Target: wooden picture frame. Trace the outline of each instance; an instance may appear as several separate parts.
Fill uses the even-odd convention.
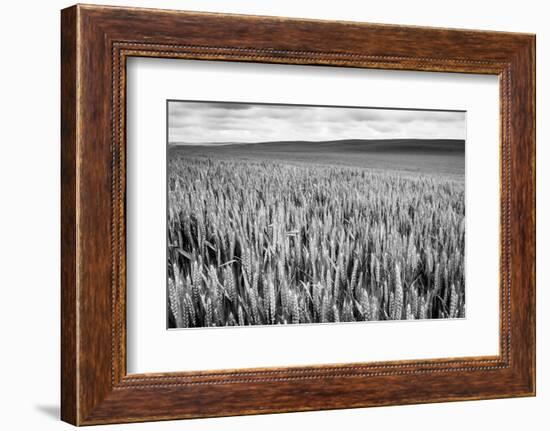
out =
[[[62,10],[61,32],[62,68],[61,119],[62,262],[61,389],[61,419],[75,425],[82,425],[360,407],[528,396],[535,395],[535,35],[522,34],[278,18],[79,5]],[[500,352],[499,356],[236,370],[128,375],[126,371],[125,196],[125,123],[126,59],[131,56],[335,66],[359,68],[492,74],[500,77],[501,218],[500,223]]]

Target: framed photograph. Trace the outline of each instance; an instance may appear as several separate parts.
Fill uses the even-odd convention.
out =
[[[167,193],[168,328],[175,328],[291,324],[307,324],[393,320],[466,318],[465,263],[465,112],[398,109],[169,100],[168,104]]]
[[[535,395],[535,35],[523,34],[79,5],[62,10],[61,44],[62,52],[62,198],[62,420],[83,425],[528,396]]]

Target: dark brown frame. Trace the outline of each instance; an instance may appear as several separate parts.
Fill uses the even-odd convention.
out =
[[[525,396],[535,395],[535,35],[261,17],[79,5],[62,10],[61,43],[62,54],[61,135],[62,240],[61,419],[76,425],[298,411]],[[500,76],[501,136],[501,170],[500,355],[493,357],[473,357],[397,362],[365,363],[279,368],[127,375],[125,344],[125,66],[128,56],[136,56],[351,67],[492,74]]]

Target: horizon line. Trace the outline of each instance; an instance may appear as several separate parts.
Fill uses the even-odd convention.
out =
[[[303,140],[299,139],[295,140],[275,140],[263,141],[241,142],[214,141],[208,142],[196,142],[174,141],[167,141],[167,145],[194,146],[218,146],[241,145],[270,144],[268,143],[290,143],[294,142],[305,143],[320,143],[331,142],[354,141],[392,141],[399,140],[422,141],[461,141],[465,143],[466,139],[462,138],[419,138],[397,137],[395,138],[345,138],[339,139],[317,140]]]

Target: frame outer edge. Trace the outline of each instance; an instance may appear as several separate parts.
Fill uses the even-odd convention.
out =
[[[512,362],[515,374],[515,381],[522,396],[536,396],[536,215],[536,162],[535,101],[536,87],[535,76],[536,70],[535,35],[525,37],[522,45],[517,49],[513,58],[511,72],[513,77],[512,93],[511,132],[513,143],[511,150],[512,176],[510,180],[512,189],[511,218],[514,239],[511,245],[511,264],[512,294],[515,298],[512,304],[512,315],[515,320],[513,324],[513,339],[516,344],[512,351]]]
[[[532,182],[532,190],[528,197],[531,208],[531,218],[530,216],[532,241],[530,252],[532,261],[530,271],[531,281],[528,294],[531,301],[531,312],[529,321],[530,329],[530,369],[529,375],[530,379],[528,392],[530,396],[536,396],[537,384],[536,385],[537,376],[536,349],[537,351],[536,324],[536,244],[537,239],[536,234],[536,191],[537,187],[536,172],[536,35],[532,34],[528,41],[527,53],[528,59],[527,63],[530,68],[527,82],[530,88],[530,92],[528,101],[531,111],[530,122],[527,126],[530,131],[529,141],[529,145],[531,149],[531,157],[529,161],[530,167],[530,178]]]
[[[532,221],[534,230],[533,234],[534,238],[533,250],[534,256],[532,274],[534,284],[532,293],[533,307],[535,315],[532,318],[532,335],[533,342],[532,373],[533,384],[532,389],[532,395],[536,397],[537,387],[536,379],[537,381],[536,346],[537,346],[536,339],[536,288],[536,268],[537,264],[536,257],[536,243],[537,239],[536,232],[536,191],[537,187],[536,182],[536,157],[537,149],[536,142],[537,138],[536,129],[536,47],[536,35],[532,36],[530,53],[532,60],[532,73],[533,93],[531,98],[533,121],[532,129],[533,135],[531,140],[533,147],[533,153],[531,162],[532,166],[532,175],[534,183],[534,188],[532,194],[533,209],[532,210]]]
[[[78,311],[77,286],[77,210],[78,201],[77,172],[78,72],[78,5],[61,10],[61,155],[61,303],[61,392],[60,415],[62,420],[74,425],[79,424],[78,387],[78,338],[77,315]]]
[[[526,66],[525,84],[528,90],[526,104],[528,108],[524,126],[528,132],[527,144],[529,156],[526,161],[528,171],[529,193],[526,197],[526,203],[530,209],[529,226],[527,233],[528,255],[527,263],[530,280],[529,286],[525,287],[525,293],[528,297],[529,307],[529,315],[527,321],[529,342],[528,355],[528,396],[536,396],[536,347],[537,343],[536,336],[536,239],[536,161],[536,35],[529,35],[527,39],[527,45],[525,51],[525,59],[522,63]]]

